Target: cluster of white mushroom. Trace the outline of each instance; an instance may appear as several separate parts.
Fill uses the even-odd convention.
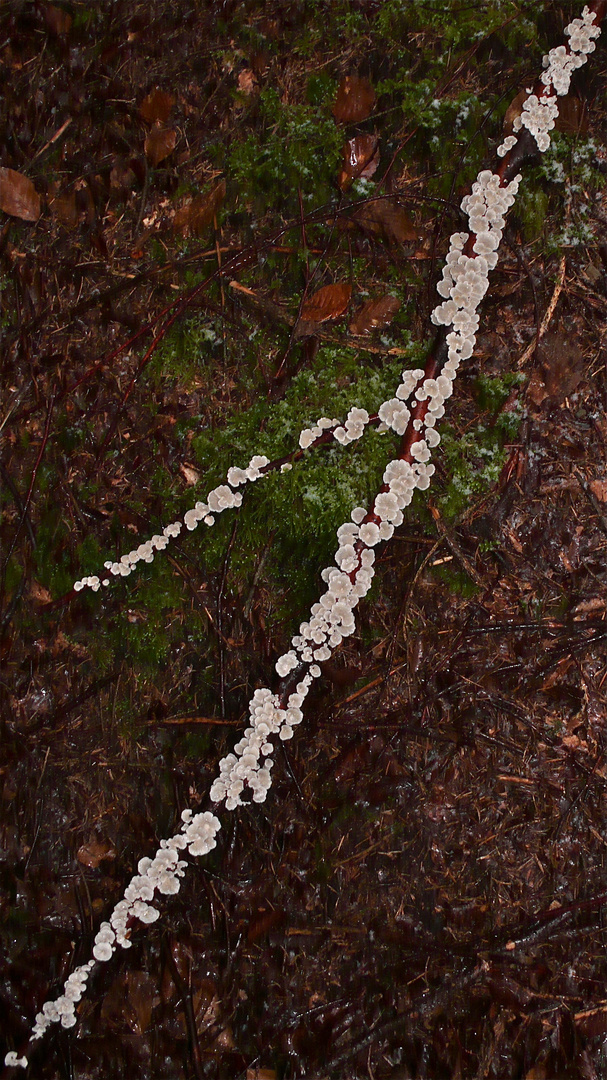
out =
[[[369,512],[358,506],[338,532],[337,563],[321,572],[328,587],[292,640],[292,648],[277,660],[276,673],[283,679],[302,666],[305,671],[283,707],[278,696],[265,688],[256,691],[250,703],[250,723],[233,752],[220,761],[220,771],[211,788],[211,799],[233,810],[242,802],[241,795],[248,786],[254,802],[263,802],[271,785],[273,734],[287,741],[303,718],[302,705],[314,679],[322,674],[319,665],[355,629],[354,608],[372,585],[375,545],[391,536],[416,488],[427,489],[435,466],[428,464],[431,449],[440,441],[434,425],[442,415],[461,361],[472,354],[478,322],[477,308],[487,289],[488,271],[495,266],[506,212],[514,200],[520,177],[504,185],[498,175],[483,170],[462,204],[474,236],[473,255],[462,254],[470,234],[454,233],[438,293],[446,299],[432,312],[432,322],[452,328],[447,335],[448,359],[437,379],[425,378],[421,368],[405,372],[394,396],[379,408],[380,430],[390,428],[402,436],[408,429],[416,403],[426,403],[411,424],[419,436],[410,447],[411,462],[395,458],[383,473],[383,487]],[[155,893],[176,894],[187,863],[179,855],[186,850],[195,857],[213,850],[221,822],[210,812],[194,814],[189,808],[182,813],[182,831],[162,843],[153,859],[143,858],[122,899],[96,935],[92,960],[76,969],[67,979],[63,993],[55,1002],[46,1002],[36,1017],[31,1039],[38,1039],[54,1021],[71,1028],[76,1022],[75,1006],[83,994],[89,974],[97,961],[108,961],[118,945],[129,948],[131,921],[154,922],[160,915],[152,903]],[[546,92],[566,93],[572,71],[593,51],[601,29],[594,24],[595,14],[585,7],[581,17],[566,27],[570,52],[561,46],[544,57]],[[212,525],[215,514],[240,502],[237,486],[258,479],[268,471],[268,458],[255,456],[246,469],[230,468],[227,483],[212,490],[205,503],[198,503],[184,518],[187,529],[194,529],[200,520]],[[370,418],[365,410],[353,408],[344,425],[324,417],[300,435],[299,446],[306,449],[332,427],[334,437],[344,444],[360,437]],[[518,127],[529,127],[541,150],[547,148],[554,112],[553,99],[530,95]],[[175,522],[145,544],[105,567],[115,576],[127,576],[139,560],[148,562],[182,530],[181,522]],[[74,584],[76,591],[88,586],[95,590],[110,582],[91,575]],[[5,1057],[5,1065],[27,1067],[28,1059],[10,1050]],[[497,151],[503,157],[518,141],[510,135]]]
[[[265,455],[254,455],[245,470],[234,465],[227,471],[227,483],[218,486],[210,491],[205,502],[199,501],[184,514],[183,522],[176,521],[166,526],[161,534],[156,534],[149,540],[122,556],[117,561],[107,560],[103,566],[113,577],[128,577],[140,561],[151,563],[156,553],[164,550],[172,539],[180,535],[184,524],[189,531],[193,531],[202,520],[208,527],[214,524],[216,515],[225,510],[242,505],[242,493],[233,489],[241,485],[258,480],[276,467]],[[312,427],[301,430],[298,441],[300,448],[306,449],[316,444],[326,431],[330,431],[337,442],[344,445],[360,439],[371,419],[367,410],[354,406],[349,411],[344,425],[336,418],[321,417]],[[410,414],[403,402],[393,399],[393,419],[378,425],[378,430],[387,430],[390,426],[399,434],[404,433]],[[110,577],[101,578],[97,575],[88,575],[73,583],[76,593],[89,586],[95,593],[103,586],[107,587],[110,583]],[[419,378],[423,376],[423,369],[403,372],[403,384],[397,389],[397,395],[406,389],[407,394],[414,388]],[[283,462],[280,468],[283,473],[292,469],[292,462]],[[387,402],[381,406],[382,420],[386,418],[386,408],[391,404]],[[400,415],[397,419],[395,409],[400,410]]]
[[[569,49],[562,45],[553,49],[543,57],[544,71],[540,77],[546,88],[553,87],[556,94],[562,96],[568,93],[573,71],[587,62],[588,55],[596,49],[595,40],[600,34],[600,28],[595,23],[595,13],[590,11],[586,5],[583,10],[581,18],[573,20],[565,29],[564,33],[569,39]]]
[[[568,93],[573,71],[582,66],[587,60],[585,53],[569,52],[566,46],[561,45],[553,49],[543,57],[544,71],[539,78],[547,88],[552,86],[557,95],[562,96]],[[594,42],[590,42],[594,48]]]
[[[313,679],[320,675],[320,668],[312,664],[308,671],[288,698],[285,707],[281,707],[278,696],[265,687],[256,690],[249,705],[250,723],[232,752],[219,762],[220,771],[211,788],[210,797],[215,802],[226,800],[226,809],[232,810],[242,803],[241,795],[247,786],[251,792],[253,801],[259,803],[264,801],[271,784],[271,770],[273,766],[273,745],[269,737],[277,734],[284,742],[293,736],[293,730],[303,719],[302,705]],[[297,661],[293,654],[285,654],[277,666],[284,676],[297,665]]]
[[[559,112],[558,105],[554,97],[544,96],[538,96],[528,89],[528,96],[524,102],[521,114],[513,120],[513,129],[516,133],[523,127],[527,128],[535,140],[539,150],[543,152],[550,147],[550,137],[548,133],[553,129]]]
[[[457,369],[457,361],[451,361],[451,367],[437,379],[427,379],[419,384],[424,377],[424,369],[404,369],[395,397],[383,402],[378,411],[379,422],[374,418],[379,432],[391,429],[401,437],[408,427],[414,401],[407,403],[415,390],[415,400],[431,399],[424,425],[431,429],[444,414],[443,402],[451,393],[452,381]],[[246,469],[233,466],[227,472],[227,484],[220,485],[209,492],[206,502],[199,501],[185,513],[183,522],[189,531],[193,531],[201,521],[210,526],[214,524],[215,516],[224,510],[242,505],[242,494],[232,489],[248,482],[254,482],[276,467],[265,455],[254,455]],[[298,440],[301,448],[306,449],[316,444],[326,431],[330,431],[337,442],[345,445],[360,438],[371,419],[367,410],[352,406],[343,425],[339,420],[322,417],[310,428],[302,429]],[[163,551],[172,539],[180,535],[183,525],[176,520],[137,548],[123,555],[116,562],[106,561],[104,566],[112,575],[123,577],[130,575],[140,561],[151,563],[156,552]],[[427,431],[423,440],[413,444],[413,454],[421,465],[428,459],[430,447],[438,446],[440,439],[437,431]],[[110,584],[110,578],[101,579],[96,575],[90,575],[75,582],[74,588],[77,593],[87,586],[96,592],[102,587]],[[427,488],[426,477],[431,475],[421,468],[418,487]],[[289,461],[280,465],[283,473],[293,467]],[[414,420],[414,428],[421,432],[422,420]],[[381,539],[388,539],[383,533]]]
[[[77,1020],[75,1011],[76,1005],[83,995],[90,972],[95,965],[95,961],[91,960],[85,964],[77,967],[67,978],[62,995],[54,1001],[46,1001],[41,1010],[36,1016],[31,1038],[36,1040],[42,1037],[48,1027],[53,1023],[59,1023],[65,1028],[70,1028],[74,1026]],[[16,1060],[9,1061],[5,1059],[5,1064],[21,1065],[25,1066],[27,1062]]]
[[[174,896],[178,891],[187,863],[178,854],[186,850],[193,856],[206,854],[216,846],[216,835],[221,826],[219,820],[209,811],[194,815],[190,808],[182,812],[182,830],[169,840],[163,840],[154,858],[144,857],[138,862],[138,872],[131,880],[124,893],[122,900],[117,903],[108,921],[102,923],[95,937],[92,959],[76,968],[67,978],[62,995],[53,1001],[47,1001],[37,1015],[31,1037],[32,1041],[41,1038],[51,1024],[60,1023],[66,1029],[76,1024],[75,1008],[85,991],[88,978],[96,963],[109,961],[118,946],[125,948],[131,947],[130,926],[133,919],[145,924],[156,922],[160,911],[151,903],[156,892]],[[5,1057],[5,1065],[27,1067],[27,1059],[11,1051]]]
[[[467,231],[452,234],[442,278],[436,289],[446,300],[432,311],[431,318],[436,325],[444,325],[451,328],[447,335],[448,359],[442,370],[442,379],[451,383],[456,376],[461,360],[469,358],[472,354],[479,322],[478,307],[488,288],[488,273],[497,263],[497,252],[502,236],[507,211],[514,201],[521,178],[518,174],[511,182],[503,184],[498,174],[483,169],[472,187],[471,194],[462,199],[461,208],[467,214],[471,233],[474,237],[471,256],[462,253],[471,236]]]
[[[595,40],[600,34],[600,27],[595,24],[596,15],[585,6],[581,18],[573,20],[565,29],[565,34],[569,39],[569,46],[560,46],[551,50],[543,59],[544,71],[540,77],[545,88],[539,97],[530,90],[523,106],[521,115],[513,121],[514,132],[519,131],[525,126],[533,136],[540,151],[546,151],[550,144],[550,132],[554,127],[559,112],[557,103],[552,95],[552,89],[557,96],[562,96],[568,93],[573,71],[586,63],[588,54],[595,50]]]
[[[572,21],[564,30],[565,36],[569,37],[569,46],[572,51],[587,54],[595,50],[595,39],[599,37],[601,32],[600,26],[595,24],[596,14],[586,5],[583,9],[581,17]]]
[[[339,545],[335,558],[336,564],[323,570],[321,577],[327,584],[326,591],[312,607],[309,620],[300,624],[299,633],[292,638],[291,649],[278,659],[275,666],[277,674],[283,679],[302,665],[308,669],[282,707],[278,696],[266,687],[256,690],[249,707],[250,723],[232,753],[220,760],[220,773],[211,786],[210,797],[215,803],[225,799],[226,809],[232,810],[242,802],[242,793],[249,788],[254,802],[263,802],[271,785],[273,734],[284,740],[291,739],[294,729],[303,719],[302,706],[313,680],[321,675],[320,663],[329,659],[333,650],[355,631],[354,608],[370,589],[374,575],[375,547],[380,541],[389,539],[403,520],[403,510],[410,503],[416,488],[427,489],[435,467],[427,463],[430,455],[428,440],[436,446],[439,434],[431,428],[411,448],[413,464],[397,458],[388,464],[383,476],[384,488],[376,498],[370,514],[362,507],[354,508],[351,520],[340,527],[337,534]],[[403,386],[416,389],[415,396],[418,401],[428,400],[437,412],[443,408],[443,393],[451,393],[451,381],[429,380],[417,385],[424,371],[405,372]]]
[[[339,419],[324,417],[319,418],[313,427],[303,429],[299,436],[299,446],[303,449],[309,449],[327,431],[331,431],[334,439],[342,445],[346,445],[361,438],[366,426],[371,421],[368,412],[364,409],[357,407],[352,407],[349,411],[344,425]]]
[[[209,527],[214,524],[216,515],[227,509],[240,506],[242,502],[242,493],[232,490],[244,483],[256,481],[263,476],[266,468],[269,464],[269,459],[262,455],[253,455],[246,469],[233,467],[229,469],[227,477],[229,483],[220,485],[210,491],[205,502],[199,501],[185,513],[183,522],[189,531],[193,531],[202,520]],[[183,527],[181,521],[175,521],[164,528],[162,534],[157,534],[137,548],[121,556],[118,561],[107,560],[103,567],[114,577],[128,577],[140,560],[151,564],[156,552],[163,551],[172,539],[180,535]],[[96,592],[99,588],[110,584],[110,578],[106,577],[101,579],[96,575],[91,575],[74,582],[74,589],[77,593],[87,586]]]
[[[182,812],[182,830],[167,840],[162,840],[154,858],[144,857],[138,863],[137,873],[131,880],[124,893],[123,899],[115,906],[109,921],[102,923],[95,939],[93,951],[94,960],[103,962],[109,960],[118,944],[124,948],[130,947],[130,923],[134,918],[145,924],[155,923],[159,916],[159,911],[152,903],[156,891],[165,895],[176,895],[188,863],[180,857],[180,853],[187,850],[191,856],[205,855],[216,846],[216,835],[221,826],[219,820],[208,811],[194,815],[190,808]]]

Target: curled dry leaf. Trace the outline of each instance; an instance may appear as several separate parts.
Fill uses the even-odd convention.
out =
[[[366,77],[353,76],[344,76],[338,88],[336,100],[332,110],[336,122],[347,124],[364,121],[370,114],[375,104],[376,97],[375,92],[370,82]]]
[[[40,198],[31,180],[24,175],[9,168],[0,167],[0,209],[10,215],[26,221],[36,221],[40,215],[41,205]]]
[[[155,167],[173,152],[176,144],[176,134],[175,130],[163,127],[161,124],[155,124],[151,129],[145,139],[144,148],[147,159]]]
[[[200,476],[199,472],[191,465],[187,463],[181,463],[179,469],[188,486],[196,485],[199,482]]]
[[[259,89],[259,85],[254,71],[249,68],[241,70],[238,76],[238,90],[247,97],[249,97],[257,93]]]
[[[366,231],[389,242],[403,243],[418,240],[418,231],[406,211],[394,197],[384,199],[373,199],[363,204],[353,215],[354,220]]]
[[[321,323],[338,318],[345,313],[350,302],[352,289],[350,284],[344,282],[322,287],[316,292],[303,304],[301,312],[301,321],[306,322]]]
[[[110,842],[106,840],[91,839],[88,843],[83,845],[78,849],[76,857],[80,864],[90,869],[97,869],[104,860],[116,858],[116,851]]]
[[[175,99],[173,95],[156,87],[142,100],[140,107],[140,114],[143,119],[151,125],[156,123],[165,124],[168,120]]]
[[[375,135],[362,134],[348,140],[342,148],[342,166],[337,179],[338,185],[342,191],[346,191],[355,179],[363,178],[368,179],[372,177],[378,168],[380,158],[379,149],[379,140]]]
[[[357,313],[349,327],[350,333],[354,335],[366,335],[377,329],[382,329],[390,325],[401,305],[400,299],[391,295],[386,295],[377,299],[367,301]]]
[[[192,235],[200,235],[213,221],[225,199],[226,187],[225,182],[222,178],[209,192],[196,196],[187,204],[176,211],[173,221],[173,227],[175,232],[183,236]]]

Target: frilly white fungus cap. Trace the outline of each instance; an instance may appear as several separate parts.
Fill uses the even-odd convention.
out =
[[[550,137],[547,133],[553,129],[559,112],[557,103],[554,98],[538,97],[534,94],[530,94],[524,102],[521,116],[516,118],[513,124],[514,130],[519,130],[523,126],[527,128],[533,136],[540,151],[545,152],[550,144]]]

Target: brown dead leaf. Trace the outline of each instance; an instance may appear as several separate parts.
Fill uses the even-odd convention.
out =
[[[30,586],[30,595],[38,604],[46,604],[52,602],[52,597],[50,593],[45,587],[35,580],[33,579]]]
[[[529,95],[526,89],[522,89],[511,102],[506,111],[503,123],[503,132],[505,136],[514,134],[513,125],[516,118],[521,116],[523,104]]]
[[[342,168],[338,174],[337,183],[342,191],[346,191],[355,179],[364,178],[368,179],[372,177],[378,168],[380,158],[379,149],[379,140],[375,135],[357,135],[346,142],[342,148]]]
[[[185,463],[181,463],[179,469],[188,486],[192,486],[198,483],[200,476],[199,472],[191,465]]]
[[[44,19],[47,27],[51,33],[57,37],[66,36],[71,28],[72,22],[72,16],[66,11],[51,4],[46,4],[44,7]]]
[[[589,482],[589,486],[592,493],[599,502],[607,502],[607,480],[596,479]]]
[[[366,335],[377,329],[382,329],[389,326],[401,305],[400,301],[397,297],[386,295],[377,299],[367,301],[357,313],[349,327],[349,333],[356,335]]]
[[[575,96],[569,94],[559,99],[559,113],[555,121],[555,130],[565,134],[584,135],[588,133],[588,115],[584,101]]]
[[[259,89],[258,81],[253,70],[249,68],[240,71],[238,78],[238,90],[247,97],[249,97],[257,93]]]
[[[36,221],[40,215],[41,207],[40,198],[31,180],[24,175],[12,169],[0,167],[0,209],[11,216],[27,221]]]
[[[538,370],[535,370],[532,375],[527,386],[526,393],[526,397],[534,406],[539,407],[549,396],[544,380]]]
[[[111,1029],[122,1031],[127,1030],[138,1036],[143,1035],[150,1026],[153,1008],[161,1001],[156,989],[156,982],[147,972],[135,970],[117,976],[104,998],[101,1010],[101,1016]]]
[[[338,88],[336,100],[333,107],[333,114],[337,123],[351,124],[363,121],[369,116],[375,104],[376,97],[375,92],[369,80],[364,77],[353,75],[343,77]]]
[[[547,392],[555,403],[560,403],[577,388],[583,377],[584,371],[584,362],[580,347],[575,340],[559,331],[554,330],[546,334],[539,347],[537,353]]]
[[[83,845],[79,848],[76,856],[79,863],[84,866],[90,869],[97,869],[102,861],[116,858],[116,851],[110,842],[106,840],[103,841],[93,838],[88,843]]]
[[[173,221],[173,227],[175,232],[183,236],[194,235],[200,235],[213,221],[225,198],[226,190],[225,180],[221,180],[211,191],[195,197],[187,204],[176,212]]]
[[[117,162],[112,168],[110,174],[110,188],[121,197],[125,197],[132,191],[136,184],[136,177],[134,172],[129,164],[122,162]]]
[[[367,202],[356,211],[352,218],[365,230],[375,236],[385,239],[389,242],[403,243],[417,240],[420,232],[414,225],[405,209],[391,196],[385,199],[374,199]]]
[[[155,87],[142,101],[139,110],[142,117],[145,121],[151,125],[158,123],[165,124],[168,120],[175,99],[172,94]]]
[[[261,1067],[257,1068],[247,1068],[246,1080],[276,1080],[277,1074],[275,1070],[271,1068],[266,1068]]]
[[[587,1038],[595,1038],[607,1032],[607,1003],[601,1002],[600,1006],[579,1012],[574,1015],[575,1029]]]
[[[527,1072],[526,1071],[524,1080],[548,1080],[548,1073],[546,1065],[544,1062],[538,1062],[532,1066]]]
[[[72,230],[78,226],[80,215],[76,205],[76,200],[75,191],[69,192],[71,193],[56,196],[50,204],[51,213],[66,229]]]
[[[153,1008],[159,1003],[159,996],[156,989],[156,982],[146,971],[132,971],[127,973],[127,998],[131,1015],[129,1019],[130,1026],[136,1035],[143,1035],[150,1026]]]
[[[176,144],[176,134],[175,130],[164,127],[158,123],[151,128],[145,139],[144,146],[145,153],[148,160],[155,167],[173,152]]]
[[[574,618],[578,620],[582,617],[599,613],[604,611],[607,605],[604,598],[597,596],[581,602],[573,607],[571,614]],[[605,497],[607,500],[607,484],[605,484]],[[592,489],[592,481],[590,486]]]
[[[256,912],[252,914],[248,927],[247,934],[247,942],[250,944],[257,942],[260,938],[265,937],[271,929],[281,925],[285,920],[286,916],[284,910],[274,907],[267,910],[264,908],[258,908]]]
[[[303,305],[301,312],[301,321],[306,322],[321,323],[338,318],[344,314],[350,303],[352,289],[350,284],[344,282],[322,287],[309,298]]]

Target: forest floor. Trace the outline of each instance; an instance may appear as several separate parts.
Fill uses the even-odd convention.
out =
[[[176,830],[183,807],[205,808],[218,761],[239,736],[252,690],[264,684],[319,589],[343,509],[381,484],[378,450],[330,451],[281,504],[279,486],[253,492],[241,515],[177,539],[165,555],[96,593],[71,587],[185,511],[263,438],[278,456],[297,444],[297,430],[348,397],[385,392],[399,366],[415,366],[429,338],[433,290],[461,199],[480,167],[491,167],[510,103],[539,71],[543,52],[560,42],[573,5],[538,14],[538,4],[370,3],[25,3],[9,0],[0,15],[0,189],[1,444],[0,1051],[22,1048],[40,1006],[90,954],[95,931],[120,897],[140,857]],[[358,631],[325,667],[293,740],[280,746],[268,801],[227,815],[213,855],[191,864],[178,896],[163,899],[160,920],[92,976],[73,1031],[50,1031],[33,1053],[31,1075],[41,1078],[299,1078],[596,1080],[607,1068],[606,852],[607,638],[607,220],[604,47],[598,46],[566,101],[549,163],[529,170],[482,307],[477,349],[455,385],[432,486],[381,551],[375,587],[357,611]],[[282,417],[284,446],[272,432],[271,415]]]

